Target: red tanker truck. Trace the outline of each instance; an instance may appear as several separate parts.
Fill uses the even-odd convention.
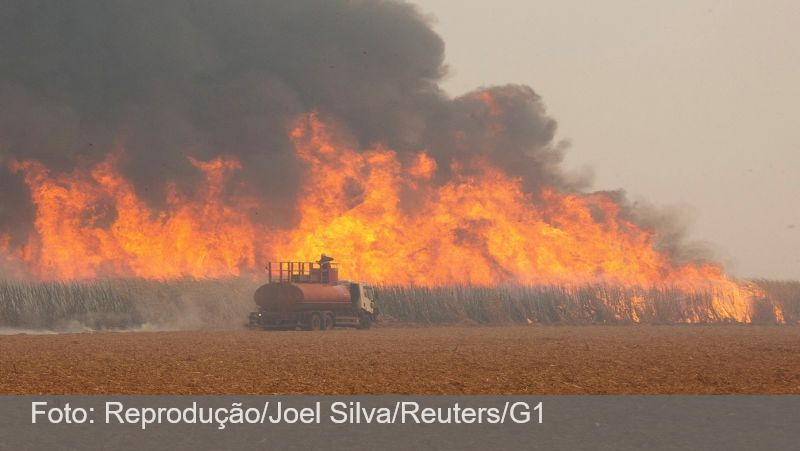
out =
[[[323,255],[318,262],[281,262],[274,265],[270,263],[267,267],[270,281],[256,290],[254,297],[258,310],[249,314],[249,327],[265,329],[285,329],[326,330],[341,326],[346,327],[369,328],[374,319],[374,294],[371,286],[355,282],[338,279],[338,269],[330,257]]]

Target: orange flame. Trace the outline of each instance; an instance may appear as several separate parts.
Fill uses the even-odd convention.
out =
[[[561,193],[546,187],[534,196],[524,191],[520,180],[511,177],[481,158],[451,164],[447,181],[437,180],[438,164],[423,151],[406,160],[382,145],[364,152],[351,147],[313,113],[299,118],[290,133],[298,158],[307,165],[307,177],[297,202],[299,218],[295,228],[272,231],[252,220],[251,212],[263,207],[256,198],[225,194],[229,175],[240,167],[236,158],[221,156],[208,162],[189,160],[205,177],[192,196],[179,193],[176,183],[168,183],[166,204],[161,210],[148,207],[117,169],[124,152],[114,152],[91,170],[55,175],[37,161],[11,161],[10,170],[23,175],[37,210],[34,232],[24,247],[12,251],[8,237],[0,237],[0,251],[5,257],[20,260],[29,274],[42,279],[82,279],[108,276],[158,278],[236,276],[255,273],[268,260],[303,260],[324,253],[335,256],[345,277],[385,284],[491,284],[504,283],[573,285],[598,282],[637,286],[672,286],[687,291],[714,291],[713,316],[744,322],[751,321],[753,308],[750,301],[758,289],[728,279],[717,265],[706,264],[674,264],[654,247],[652,233],[623,218],[618,204],[606,194]]]
[[[536,201],[522,190],[521,181],[511,178],[482,159],[475,159],[466,166],[452,164],[450,180],[440,186],[429,182],[436,169],[435,162],[423,152],[404,166],[395,152],[382,148],[361,152],[337,142],[328,126],[312,114],[297,121],[291,135],[300,158],[309,164],[309,182],[300,199],[301,215],[297,228],[286,232],[274,249],[276,254],[297,260],[324,252],[341,257],[341,269],[351,277],[383,283],[429,285],[448,283],[485,285],[503,283],[576,285],[595,281],[627,285],[676,287],[688,292],[705,291],[713,294],[713,306],[707,317],[749,322],[752,316],[751,299],[760,292],[755,286],[729,281],[719,266],[710,264],[674,265],[653,247],[653,234],[622,218],[619,206],[607,194],[564,194],[544,188]],[[776,306],[775,317],[779,319],[783,316]]]
[[[152,211],[137,197],[131,184],[120,175],[117,168],[121,153],[113,153],[87,174],[79,171],[54,177],[42,164],[30,161],[11,163],[11,171],[23,173],[37,211],[35,223],[36,232],[30,239],[21,257],[35,277],[47,279],[83,279],[101,276],[132,276],[148,278],[211,277],[235,275],[258,264],[255,246],[257,238],[256,228],[243,213],[254,201],[240,198],[235,205],[223,203],[220,195],[228,173],[240,167],[235,159],[220,157],[209,162],[201,162],[191,159],[191,163],[205,174],[205,180],[192,198],[180,195],[172,183],[168,186],[167,206],[163,212]]]
[[[364,152],[348,148],[334,140],[328,127],[312,115],[299,121],[292,134],[299,157],[309,163],[309,182],[300,199],[301,215],[299,223],[276,247],[277,254],[296,259],[325,252],[342,257],[344,271],[362,279],[403,284],[433,284],[446,282],[488,284],[509,281],[532,284],[607,281],[631,285],[661,283],[690,285],[725,279],[720,267],[713,265],[684,265],[673,268],[667,257],[654,250],[652,234],[622,218],[617,204],[605,194],[563,194],[544,188],[536,202],[522,190],[520,181],[509,177],[483,160],[475,159],[466,167],[453,164],[451,180],[438,186],[428,182],[436,168],[434,161],[423,152],[405,166],[393,151],[381,148]]]

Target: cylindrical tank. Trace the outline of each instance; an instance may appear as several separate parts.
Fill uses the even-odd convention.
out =
[[[311,283],[285,283],[268,283],[257,289],[254,296],[254,301],[261,309],[270,311],[279,310],[302,310],[311,309],[330,310],[345,307],[352,302],[348,287],[344,285],[334,285]]]

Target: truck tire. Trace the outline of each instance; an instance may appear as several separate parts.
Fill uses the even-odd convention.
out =
[[[310,318],[309,321],[309,330],[316,331],[322,330],[323,322],[322,318],[319,313],[313,313]]]
[[[368,316],[361,316],[359,320],[359,323],[357,327],[359,329],[365,330],[371,328],[372,318]]]
[[[335,321],[334,316],[330,313],[329,312],[324,314],[323,319],[323,330],[331,330],[333,329],[335,325]]]

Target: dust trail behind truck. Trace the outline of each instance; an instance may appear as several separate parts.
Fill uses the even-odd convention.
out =
[[[323,255],[318,262],[281,262],[267,265],[268,283],[258,288],[253,298],[259,310],[249,314],[249,327],[265,329],[282,329],[327,330],[336,327],[353,327],[365,329],[370,327],[375,318],[374,293],[371,286],[354,281],[340,280],[338,269],[332,258]]]

